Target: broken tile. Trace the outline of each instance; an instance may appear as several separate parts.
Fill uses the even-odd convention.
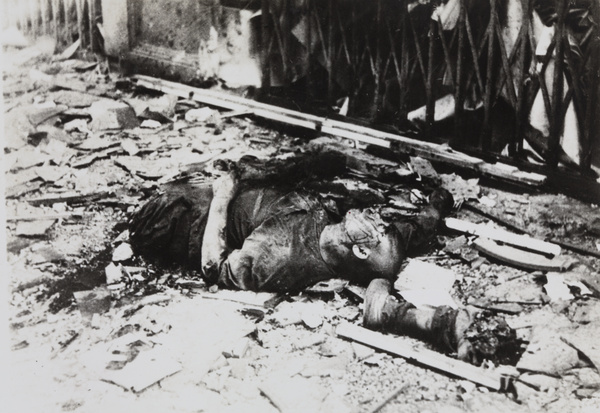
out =
[[[82,108],[91,106],[94,103],[104,99],[94,95],[87,93],[83,93],[78,91],[68,90],[59,90],[54,92],[50,95],[55,102],[63,104],[71,108]]]
[[[302,317],[302,321],[308,328],[313,329],[314,329],[322,325],[323,321],[323,319],[320,314],[317,313],[309,310],[310,311],[303,311],[301,317]]]
[[[19,185],[25,184],[39,177],[34,169],[26,169],[13,173],[9,173],[5,175],[6,182],[6,186],[9,188]]]
[[[74,65],[73,68],[76,72],[84,72],[92,69],[98,66],[99,62],[87,62],[83,61]]]
[[[51,156],[45,153],[43,153],[38,149],[31,146],[27,146],[7,155],[7,166],[11,171],[30,168],[34,166],[38,166],[52,159]]]
[[[219,112],[207,107],[196,109],[191,109],[186,112],[185,116],[185,120],[190,123],[197,123],[208,122],[211,118],[217,119],[219,115]]]
[[[128,105],[121,102],[109,100],[101,100],[103,101],[94,102],[90,107],[90,115],[92,116],[92,120],[90,123],[90,129],[96,131],[128,129],[138,128],[140,124],[135,114],[134,110]]]
[[[77,131],[82,132],[89,132],[88,124],[87,120],[83,119],[75,119],[73,120],[68,122],[63,125],[63,129],[67,132]]]
[[[121,144],[117,141],[114,141],[110,139],[104,137],[98,134],[94,134],[76,147],[79,149],[90,151],[95,151],[109,148],[114,146],[118,146]]]
[[[120,265],[115,265],[114,263],[110,263],[105,269],[106,281],[107,284],[114,284],[118,283],[122,279],[123,275],[122,269]]]
[[[21,236],[30,236],[32,237],[45,235],[48,230],[53,226],[57,219],[47,219],[49,220],[25,221],[18,221],[16,229],[16,235]]]
[[[172,123],[172,120],[168,117],[159,112],[151,110],[147,107],[142,113],[138,115],[138,117],[145,120],[149,120],[160,123],[161,124],[167,124]]]
[[[60,179],[69,172],[69,168],[56,166],[51,166],[43,166],[35,168],[35,173],[46,182],[54,183]]]
[[[112,259],[115,262],[119,262],[126,261],[132,258],[133,256],[133,252],[130,244],[124,242],[119,245],[113,252]]]
[[[67,110],[69,108],[65,105],[55,105],[51,107],[41,107],[33,105],[27,109],[27,116],[29,120],[32,125],[37,126],[46,121]]]
[[[544,286],[545,291],[552,301],[569,300],[573,299],[574,297],[571,293],[568,285],[565,283],[564,278],[560,273],[546,273],[547,282]]]
[[[121,141],[121,146],[126,153],[127,151],[127,155],[134,156],[140,152],[140,150],[137,144],[131,139],[125,139]]]
[[[70,135],[62,128],[50,125],[41,125],[37,127],[37,132],[43,132],[47,134],[47,140],[55,140],[67,143],[71,143],[74,142],[74,138]]]
[[[182,370],[180,363],[174,360],[163,350],[156,348],[151,350],[143,351],[131,362],[119,370],[106,370],[102,376],[103,380],[111,382],[134,392],[140,392],[152,385]]]
[[[141,128],[153,129],[157,129],[161,127],[162,125],[161,123],[155,120],[147,119],[143,121],[142,122],[140,125]]]
[[[294,344],[294,348],[300,350],[313,347],[318,346],[326,342],[326,336],[321,333],[316,334],[311,334],[306,337],[296,341]]]

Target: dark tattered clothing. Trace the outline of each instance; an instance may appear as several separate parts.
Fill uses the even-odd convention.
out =
[[[319,247],[319,237],[324,227],[332,222],[327,212],[316,197],[306,193],[294,191],[288,193],[268,188],[243,190],[230,203],[227,226],[227,244],[231,251],[216,273],[204,274],[207,281],[231,288],[259,291],[297,291],[317,282],[337,276],[322,259]],[[202,240],[212,193],[210,187],[173,188],[149,201],[132,219],[131,230],[132,246],[141,253],[167,260],[171,259],[196,269],[200,269]]]
[[[344,278],[345,274],[336,274],[325,262],[320,254],[319,240],[323,227],[339,221],[323,205],[317,196],[303,191],[286,191],[270,188],[249,188],[240,190],[230,203],[227,218],[226,237],[229,253],[221,265],[203,276],[207,282],[230,288],[259,291],[293,292],[326,279],[339,277]],[[181,264],[201,271],[202,242],[213,191],[209,185],[201,186],[180,185],[169,188],[165,193],[155,196],[132,216],[130,228],[132,245],[137,252],[152,258]],[[439,211],[427,206],[421,214],[405,221],[394,223],[400,234],[400,257],[421,248],[431,240],[440,221]]]

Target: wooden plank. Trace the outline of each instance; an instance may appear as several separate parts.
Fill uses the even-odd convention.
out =
[[[38,205],[46,205],[60,202],[73,203],[81,203],[93,201],[107,196],[110,192],[104,191],[97,192],[84,194],[71,193],[67,194],[60,194],[52,195],[44,197],[36,198],[31,198],[26,200],[29,204],[37,206]]]
[[[500,373],[496,371],[486,370],[467,363],[446,356],[431,350],[417,348],[408,342],[394,336],[387,335],[354,325],[347,323],[343,323],[338,326],[336,330],[336,335],[353,340],[427,366],[473,382],[497,391],[502,389],[503,377]]]
[[[79,218],[83,217],[83,213],[73,212],[68,213],[46,214],[22,215],[15,215],[17,216],[9,215],[5,218],[7,222],[24,221],[32,221],[49,220],[64,219],[75,218]]]
[[[527,230],[491,213],[486,212],[479,208],[465,201],[462,206],[463,208],[474,212],[491,220],[504,226],[514,232],[520,234],[528,234]],[[560,240],[556,238],[551,238],[546,240],[568,250],[584,255],[594,256],[595,257],[600,258],[600,252],[592,250]]]
[[[561,252],[561,247],[555,244],[540,240],[524,235],[515,234],[501,229],[491,228],[485,225],[477,224],[453,218],[446,218],[445,223],[447,228],[464,233],[494,240],[522,248],[526,250],[539,252],[539,253],[551,256],[558,256]]]
[[[458,166],[504,181],[516,184],[523,184],[538,187],[544,184],[546,177],[541,174],[524,172],[514,167],[499,162],[495,164],[487,164],[482,159],[474,157],[446,148],[442,148],[436,144],[406,137],[401,135],[384,132],[362,126],[308,114],[258,102],[225,93],[196,88],[143,75],[137,75],[133,77],[140,86],[185,98],[189,98],[202,103],[235,111],[252,110],[255,116],[277,121],[339,137],[351,139],[357,142],[388,148],[392,147],[405,153],[421,156],[426,159]]]
[[[558,256],[552,258],[548,258],[544,255],[526,251],[521,249],[506,245],[501,245],[492,240],[484,238],[478,238],[473,244],[477,250],[488,256],[518,268],[541,271],[562,271],[566,270],[572,261],[566,257]]]

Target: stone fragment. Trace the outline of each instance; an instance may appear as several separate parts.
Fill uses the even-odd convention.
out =
[[[157,129],[161,127],[162,125],[159,121],[148,119],[147,119],[143,121],[140,126],[142,128],[153,129]]]
[[[217,119],[219,115],[219,112],[214,110],[207,107],[196,109],[191,109],[185,113],[185,120],[190,123],[197,123],[208,122],[212,118]]]
[[[16,234],[19,236],[27,236],[32,237],[41,236],[45,235],[48,230],[53,226],[56,220],[54,219],[47,219],[49,220],[26,221],[20,221],[17,223]]]
[[[90,129],[95,131],[129,129],[133,129],[140,126],[139,121],[135,114],[134,110],[128,105],[124,103],[110,100],[102,100],[94,103],[90,107],[90,113],[92,117],[92,120],[90,124]]]
[[[123,277],[123,273],[120,265],[115,265],[114,263],[110,263],[105,269],[106,280],[107,284],[114,284],[120,282],[121,278]]]
[[[132,258],[133,254],[132,248],[131,248],[130,244],[126,243],[121,243],[113,252],[112,260],[115,262],[119,262],[126,261]]]

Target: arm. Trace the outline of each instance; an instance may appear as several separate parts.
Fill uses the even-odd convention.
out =
[[[233,174],[229,173],[217,179],[213,184],[213,198],[210,205],[206,226],[202,242],[201,257],[201,261],[202,269],[207,279],[213,279],[214,273],[219,271],[219,267],[221,263],[226,257],[228,253],[226,238],[227,211],[230,202],[233,198],[237,189],[237,180]]]

